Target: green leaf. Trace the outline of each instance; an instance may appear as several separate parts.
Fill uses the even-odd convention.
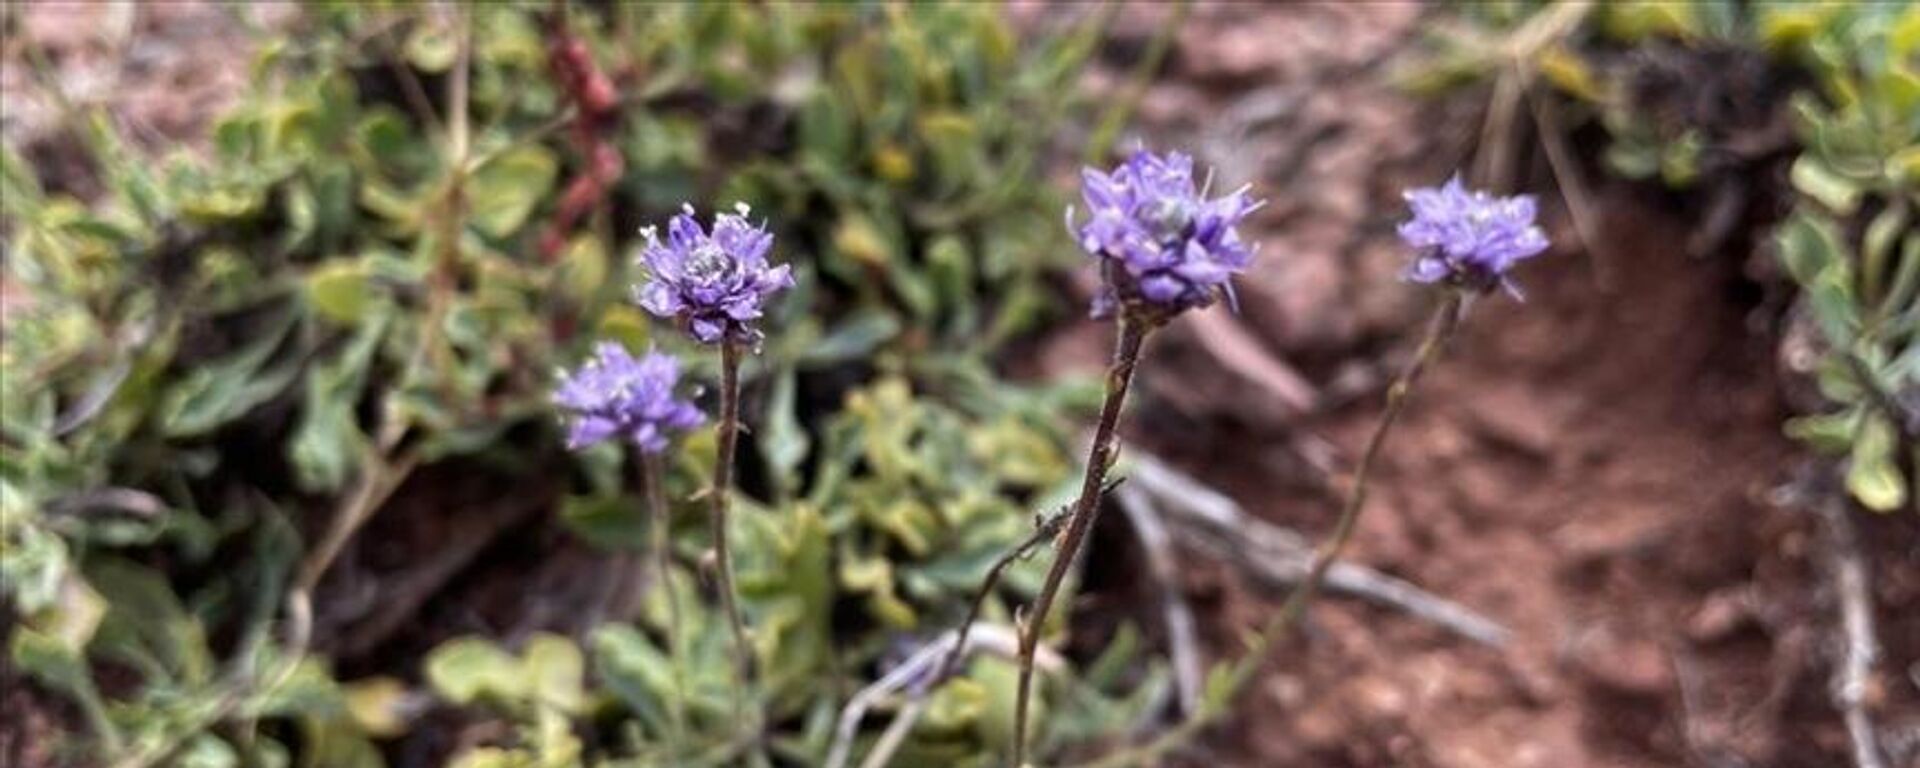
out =
[[[487,639],[475,637],[463,637],[444,643],[429,653],[424,664],[424,672],[427,682],[440,697],[454,704],[467,705],[486,697],[498,702],[509,703],[524,700],[534,689],[520,662]]]
[[[1017,668],[1010,662],[990,656],[980,658],[973,664],[968,676],[985,690],[985,708],[977,722],[983,741],[997,751],[1011,745],[1013,736],[1014,704],[1018,673]],[[1045,675],[1037,677],[1030,705],[1030,733],[1046,733],[1046,726],[1051,709],[1045,694]]]
[[[423,18],[423,22],[415,25],[404,44],[404,53],[408,61],[423,72],[442,73],[450,69],[458,54],[458,44],[455,31],[447,24],[431,23]]]
[[[17,628],[12,638],[10,653],[13,665],[47,687],[71,696],[95,696],[93,683],[84,658],[61,639],[26,628]]]
[[[359,326],[354,339],[337,358],[317,365],[308,377],[303,413],[289,444],[289,454],[299,486],[310,491],[336,491],[343,487],[361,463],[369,447],[367,438],[357,423],[356,410],[368,367],[386,332],[390,313],[380,311]]]
[[[342,687],[346,707],[355,724],[374,737],[393,737],[404,733],[407,725],[405,716],[407,692],[405,684],[393,677],[377,676],[352,682]]]
[[[1849,347],[1854,341],[1859,324],[1859,305],[1848,276],[1847,262],[1835,261],[1827,266],[1813,282],[1805,287],[1813,317],[1829,344],[1841,348]]]
[[[1774,248],[1780,252],[1780,265],[1786,268],[1793,281],[1805,286],[1842,255],[1839,236],[1832,219],[1800,208],[1784,223],[1774,230]]]
[[[1837,413],[1798,417],[1790,419],[1785,423],[1785,431],[1791,437],[1804,443],[1817,452],[1830,455],[1846,454],[1852,448],[1855,430],[1860,418],[1860,412],[1856,409]]]
[[[1906,497],[1905,482],[1895,461],[1896,435],[1893,425],[1877,412],[1868,415],[1855,437],[1846,482],[1849,491],[1863,506],[1878,512],[1891,512],[1904,504]]]
[[[154,680],[169,680],[194,686],[210,681],[215,664],[201,624],[187,612],[163,574],[146,566],[112,556],[96,556],[87,562],[87,578],[110,608],[98,627],[91,652],[121,661],[140,669]]]
[[[323,318],[345,325],[350,325],[360,320],[370,302],[370,269],[366,260],[351,258],[338,258],[330,260],[307,274],[304,284],[307,300]]]
[[[967,677],[959,677],[935,690],[929,702],[922,728],[939,734],[974,726],[988,710],[987,691],[976,681]]]
[[[798,477],[800,465],[804,462],[810,450],[811,439],[798,419],[797,388],[797,376],[790,367],[775,374],[766,409],[766,426],[757,436],[758,444],[784,494],[791,494]]]
[[[892,313],[874,310],[857,313],[839,322],[824,338],[802,351],[798,361],[803,368],[820,368],[871,356],[875,350],[901,333],[901,322]]]
[[[1124,622],[1116,633],[1093,663],[1088,666],[1083,676],[1087,683],[1097,688],[1104,689],[1114,687],[1129,668],[1137,663],[1142,639],[1138,628],[1131,622]]]
[[[1639,43],[1651,38],[1668,37],[1679,39],[1690,39],[1699,36],[1703,30],[1694,4],[1671,2],[1663,0],[1619,0],[1601,6],[1599,19],[1602,29],[1610,36],[1626,43]]]
[[[666,700],[676,689],[674,670],[676,664],[684,664],[669,657],[657,647],[643,634],[628,624],[606,624],[595,631],[592,640],[596,676],[605,689],[643,719],[657,724],[667,722]],[[716,699],[710,703],[721,712],[727,706],[724,699]]]
[[[1857,209],[1863,190],[1853,181],[1835,172],[1826,164],[1809,153],[1801,155],[1791,167],[1790,178],[1795,188],[1802,193],[1816,200],[1830,211],[1842,216],[1850,215]]]
[[[541,768],[536,757],[521,750],[510,750],[491,747],[477,747],[461,753],[450,763],[450,768]]]
[[[265,365],[294,326],[298,314],[290,312],[271,324],[265,332],[228,357],[193,369],[167,392],[159,407],[160,425],[165,436],[177,438],[199,436],[213,431],[241,417],[280,394],[301,370],[297,360],[290,360],[269,369]]]
[[[912,607],[900,599],[897,593],[892,562],[878,555],[864,557],[853,553],[848,553],[840,559],[839,578],[843,586],[852,591],[868,593],[868,608],[875,617],[890,626],[902,629],[912,628],[917,623],[917,616]]]
[[[470,218],[474,226],[487,235],[498,238],[506,237],[519,229],[534,209],[550,192],[558,171],[558,163],[550,151],[540,145],[526,145],[498,154],[474,172],[469,192],[471,205]]]
[[[35,524],[8,525],[5,557],[0,559],[0,577],[4,577],[5,594],[15,601],[19,610],[30,616],[58,606],[69,578],[70,556],[66,541],[52,531]],[[0,519],[18,520],[38,513],[17,503],[6,503],[0,510]]]
[[[523,674],[528,686],[528,694],[541,703],[569,713],[580,711],[584,703],[584,661],[578,648],[570,639],[549,633],[536,633],[529,641],[524,653]]]
[[[645,547],[648,537],[646,516],[642,514],[641,501],[631,496],[611,495],[569,496],[563,498],[560,513],[561,521],[570,531],[594,547],[608,551],[640,551]]]
[[[170,765],[180,768],[239,768],[240,758],[231,745],[218,737],[208,734],[200,734],[190,739]]]

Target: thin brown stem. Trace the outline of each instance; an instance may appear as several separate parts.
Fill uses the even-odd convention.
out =
[[[1020,650],[1020,669],[1015,706],[1015,724],[1012,766],[1019,768],[1025,764],[1027,728],[1035,651],[1049,611],[1063,581],[1098,516],[1105,474],[1112,462],[1117,424],[1145,338],[1152,327],[1137,319],[1123,317],[1107,377],[1105,398],[1088,457],[1081,491],[1067,520],[1051,564],[1030,615],[1025,617]]]
[[[1424,337],[1415,354],[1388,389],[1385,409],[1371,434],[1356,467],[1354,481],[1333,533],[1315,552],[1309,571],[1292,591],[1279,613],[1263,630],[1246,654],[1231,668],[1228,680],[1228,697],[1241,690],[1276,641],[1303,616],[1322,582],[1352,537],[1362,512],[1371,471],[1391,430],[1403,412],[1413,387],[1456,331],[1465,311],[1466,296],[1461,291],[1451,291],[1434,313]],[[1157,764],[1161,756],[1185,743],[1229,709],[1208,701],[1191,717],[1147,743],[1103,757],[1079,768],[1117,768],[1121,766]]]
[[[1385,409],[1368,440],[1356,468],[1353,484],[1332,535],[1315,553],[1309,572],[1289,596],[1276,620],[1281,630],[1299,619],[1315,596],[1328,571],[1350,542],[1364,507],[1371,472],[1391,430],[1405,409],[1411,390],[1457,328],[1465,309],[1465,294],[1450,290],[1429,323],[1426,334],[1413,357],[1388,389]]]
[[[933,678],[933,685],[939,685],[955,672],[961,659],[966,657],[966,649],[971,629],[977,623],[988,596],[994,591],[1007,569],[1025,557],[1037,547],[1057,533],[1057,526],[1042,526],[998,559],[988,571],[981,585],[974,594],[968,611],[958,629],[954,643],[945,655]]]
[[[720,596],[733,638],[739,687],[735,699],[736,709],[742,705],[742,692],[747,686],[753,674],[752,652],[738,605],[728,534],[731,477],[738,435],[740,346],[728,339],[721,344],[722,371],[721,410],[718,426],[716,461],[711,489],[712,531]]]

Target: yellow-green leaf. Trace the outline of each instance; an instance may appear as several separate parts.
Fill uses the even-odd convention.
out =
[[[578,711],[584,702],[584,661],[581,653],[572,641],[564,637],[548,633],[538,633],[530,640],[524,652],[524,672],[531,693],[542,703],[569,712]]]
[[[1893,426],[1883,418],[1876,415],[1867,419],[1856,434],[1846,481],[1849,491],[1863,506],[1878,512],[1889,512],[1899,508],[1906,500],[1906,487],[1895,461],[1895,438]]]
[[[452,703],[462,705],[471,703],[483,696],[510,701],[522,699],[527,690],[520,663],[493,643],[482,638],[466,637],[449,641],[431,651],[425,662],[425,677],[434,690],[443,698]]]
[[[1557,88],[1571,95],[1588,102],[1598,102],[1604,99],[1604,90],[1599,79],[1585,61],[1561,45],[1555,45],[1543,50],[1534,61],[1543,76]]]
[[[471,207],[469,215],[473,225],[485,234],[495,237],[506,237],[519,229],[537,205],[551,191],[558,169],[557,161],[548,149],[535,145],[528,145],[504,152],[488,161],[474,172],[469,191]]]
[[[361,318],[369,302],[368,264],[362,259],[335,258],[308,273],[305,282],[305,294],[310,305],[324,318],[345,325],[351,325]]]
[[[379,737],[391,737],[406,732],[407,720],[404,714],[407,689],[404,683],[392,677],[380,676],[357,681],[344,686],[344,698],[348,713],[357,725],[371,735]]]

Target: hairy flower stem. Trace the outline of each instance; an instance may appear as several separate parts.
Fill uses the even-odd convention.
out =
[[[730,626],[736,657],[737,683],[735,701],[736,715],[743,704],[744,693],[753,674],[752,651],[739,609],[728,535],[731,478],[738,434],[741,350],[737,342],[728,340],[721,343],[722,375],[716,461],[711,489],[712,529],[718,584],[723,608]]]
[[[678,592],[672,582],[672,553],[669,545],[670,519],[664,484],[666,475],[661,457],[657,454],[640,452],[638,468],[649,524],[649,550],[656,570],[655,587],[665,594],[667,609],[667,626],[673,694],[669,707],[669,722],[673,743],[676,747],[685,740],[685,693],[682,666],[685,662],[684,640]]]
[[[1107,374],[1105,398],[1087,461],[1081,492],[1070,513],[1058,542],[1055,555],[1030,613],[1025,617],[1020,646],[1020,667],[1015,706],[1015,724],[1012,766],[1021,768],[1025,763],[1029,709],[1035,653],[1049,611],[1067,572],[1076,558],[1099,513],[1104,477],[1113,459],[1117,424],[1144,341],[1152,326],[1137,318],[1122,316],[1115,352]]]
[[[1225,699],[1230,699],[1240,691],[1258,668],[1271,648],[1304,614],[1333,563],[1337,561],[1357,527],[1373,465],[1406,404],[1413,387],[1457,329],[1465,309],[1465,293],[1449,289],[1446,300],[1437,308],[1414,358],[1403,368],[1388,390],[1386,406],[1360,457],[1351,489],[1332,536],[1317,549],[1309,572],[1290,594],[1279,613],[1264,628],[1243,657],[1230,668]],[[1193,739],[1200,731],[1232,710],[1223,700],[1203,703],[1201,709],[1176,727],[1166,731],[1150,741],[1079,766],[1083,768],[1116,768],[1126,766],[1158,764],[1164,755]]]
[[[1464,313],[1466,293],[1451,289],[1430,320],[1426,334],[1413,356],[1387,390],[1385,408],[1364,448],[1356,468],[1352,486],[1332,534],[1316,551],[1309,572],[1290,594],[1274,624],[1263,637],[1262,645],[1299,620],[1317,593],[1329,570],[1351,540],[1364,507],[1371,472],[1390,432],[1404,410],[1412,389],[1456,330]]]

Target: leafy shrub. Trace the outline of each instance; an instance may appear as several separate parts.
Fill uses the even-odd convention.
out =
[[[204,147],[139,158],[101,112],[68,113],[102,191],[83,200],[8,147],[0,158],[11,300],[0,359],[0,483],[7,599],[23,619],[10,644],[19,667],[75,702],[92,732],[78,759],[141,763],[379,765],[377,740],[405,733],[422,697],[390,677],[336,683],[326,661],[276,631],[346,537],[421,468],[567,481],[560,517],[581,538],[612,551],[635,546],[642,523],[615,450],[567,457],[548,411],[549,374],[597,336],[673,348],[624,297],[635,226],[690,199],[744,200],[771,217],[801,285],[782,305],[754,380],[752,511],[737,518],[743,583],[775,719],[772,750],[793,760],[818,759],[843,694],[897,650],[956,620],[992,557],[1028,533],[1033,511],[1059,500],[1069,473],[1060,418],[1091,400],[1084,386],[1015,386],[994,376],[993,354],[1044,318],[1048,271],[1068,253],[1050,190],[1038,181],[1056,123],[1079,106],[1065,95],[1099,32],[1098,21],[1023,42],[991,6],[616,5],[555,18],[531,1],[447,15],[409,5],[309,7],[289,33],[264,41],[249,94],[212,124]],[[463,765],[564,765],[586,760],[668,761],[658,605],[634,625],[603,626],[585,646],[543,634],[512,650],[478,637],[451,640],[420,669],[439,707],[511,720],[516,734],[463,755]],[[1011,667],[986,659],[940,694],[903,758],[974,763],[1005,738]],[[694,707],[682,755],[729,748],[721,633],[691,632],[698,644],[678,657]],[[1047,723],[1053,738],[1090,738],[1146,705],[1156,679],[1108,673],[1086,677]],[[590,122],[591,105],[551,71],[573,43],[618,83],[618,120]],[[671,482],[690,493],[713,450],[711,431],[696,435]],[[599,185],[604,146],[617,150],[616,172]],[[1022,564],[1011,590],[1032,590],[1037,575]],[[1101,669],[1134,667],[1123,643]],[[675,531],[676,548],[691,559],[701,545]],[[670,579],[672,589],[693,590],[690,569]]]

